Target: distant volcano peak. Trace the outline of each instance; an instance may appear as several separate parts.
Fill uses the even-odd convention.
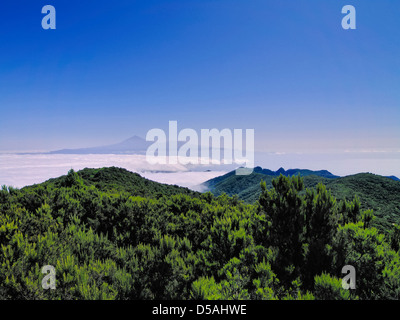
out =
[[[140,137],[135,135],[119,143],[104,146],[83,148],[75,149],[66,149],[58,150],[50,152],[52,154],[144,154],[151,143]]]

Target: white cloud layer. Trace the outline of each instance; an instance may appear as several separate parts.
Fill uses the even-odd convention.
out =
[[[86,168],[97,168],[114,166],[124,168],[130,171],[139,173],[140,175],[149,179],[163,183],[172,184],[197,189],[198,185],[207,180],[226,173],[229,170],[207,171],[203,171],[208,168],[195,167],[191,167],[192,171],[182,164],[149,164],[144,155],[115,155],[111,154],[95,155],[75,155],[53,154],[0,154],[0,185],[14,186],[20,188],[24,186],[40,183],[52,178],[64,175],[72,168],[76,171]]]
[[[142,176],[158,182],[182,186],[197,190],[199,184],[234,169],[236,165],[210,165],[206,166],[174,164],[150,164],[144,155],[125,155],[103,154],[76,155],[54,154],[0,154],[0,185],[14,186],[20,188],[24,186],[43,182],[51,178],[58,177],[65,174],[72,168],[77,171],[86,168],[97,168],[114,166],[121,167],[133,172],[137,172]],[[367,152],[349,152],[318,154],[296,153],[256,153],[256,164],[275,171],[281,167],[288,169],[298,168],[316,170],[326,169],[336,175],[343,176],[363,172],[370,172],[382,175],[395,175],[400,177],[400,152],[374,152],[370,150]]]

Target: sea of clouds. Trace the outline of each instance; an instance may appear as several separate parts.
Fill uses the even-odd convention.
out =
[[[229,170],[212,170],[208,167],[195,167],[179,164],[150,164],[144,155],[129,155],[99,154],[77,155],[53,154],[0,154],[0,185],[5,185],[20,188],[25,186],[43,182],[49,179],[65,175],[71,169],[77,171],[86,168],[117,167],[124,168],[130,171],[138,173],[144,177],[161,183],[174,184],[190,188],[195,190],[202,191],[199,186],[201,183],[218,176],[225,174]]]
[[[199,191],[204,191],[200,185],[206,181],[235,169],[239,165],[184,165],[180,163],[176,164],[150,164],[144,155],[130,155],[100,154],[77,155],[34,153],[28,154],[0,153],[0,184],[20,188],[25,186],[43,182],[49,179],[65,175],[71,169],[77,171],[85,168],[120,167],[139,174],[144,177],[154,181],[186,187]],[[256,164],[275,171],[281,167],[288,169],[296,169],[294,168],[317,170],[325,169],[336,175],[343,176],[363,172],[369,172],[385,176],[394,175],[400,178],[400,154],[399,150],[388,152],[374,152],[368,150],[359,152],[320,153],[312,154],[274,152],[255,154]]]

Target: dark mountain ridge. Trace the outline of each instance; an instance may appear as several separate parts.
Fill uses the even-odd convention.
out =
[[[356,196],[360,199],[361,203],[362,209],[372,209],[378,218],[378,223],[383,228],[388,228],[391,224],[400,222],[400,182],[390,177],[386,177],[370,173],[361,173],[342,177],[336,176],[325,170],[316,171],[301,169],[295,169],[285,170],[282,168],[276,171],[256,167],[251,175],[243,176],[236,175],[234,170],[222,176],[209,180],[202,184],[203,187],[217,196],[224,193],[230,196],[236,195],[241,200],[247,203],[253,203],[257,201],[261,193],[260,182],[265,181],[268,189],[272,189],[272,180],[281,174],[286,176],[299,175],[303,178],[305,188],[313,188],[319,183],[323,183],[332,193],[338,200],[345,200],[350,201]]]

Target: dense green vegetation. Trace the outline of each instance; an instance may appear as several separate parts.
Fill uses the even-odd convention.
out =
[[[4,186],[0,192],[0,299],[398,299],[400,292],[400,228],[395,225],[385,235],[372,226],[374,219],[372,211],[362,211],[358,198],[351,201],[337,201],[322,183],[307,191],[302,178],[280,176],[271,181],[271,188],[262,182],[258,203],[248,204],[226,195],[215,196],[210,193],[199,194],[182,188],[154,183],[122,169],[114,168],[71,171],[65,176],[19,190]],[[357,271],[356,290],[344,290],[341,285],[341,270],[344,265],[353,265]],[[56,270],[56,290],[43,290],[41,283],[45,275],[40,272],[43,265],[53,265]]]
[[[332,175],[326,171],[292,170],[283,171],[288,177],[293,173],[302,175],[305,188],[315,188],[319,183],[323,183],[332,193],[339,200],[345,200],[350,201],[357,196],[361,202],[361,209],[365,210],[372,209],[376,217],[372,225],[377,228],[382,232],[391,228],[393,223],[400,223],[400,182],[390,178],[368,173],[364,173],[343,177],[339,177]],[[208,181],[203,185],[216,196],[225,193],[230,196],[236,195],[239,199],[248,203],[252,203],[256,202],[261,194],[261,190],[259,186],[261,181],[265,182],[268,188],[272,188],[272,180],[276,178],[276,173],[269,170],[259,168],[250,175],[244,176],[235,175],[234,171],[220,177]]]
[[[78,176],[82,179],[84,184],[88,186],[95,186],[99,191],[116,192],[116,193],[123,192],[149,198],[156,198],[162,196],[168,196],[178,194],[183,194],[195,196],[200,194],[187,188],[183,188],[176,185],[170,185],[162,184],[143,178],[138,174],[120,168],[110,167],[112,168],[94,169],[89,169],[87,168],[77,172]],[[48,186],[60,187],[69,183],[65,180],[70,178],[69,176],[65,176],[58,178],[49,180],[40,185],[46,188]],[[27,189],[32,189],[32,187],[28,187]]]

